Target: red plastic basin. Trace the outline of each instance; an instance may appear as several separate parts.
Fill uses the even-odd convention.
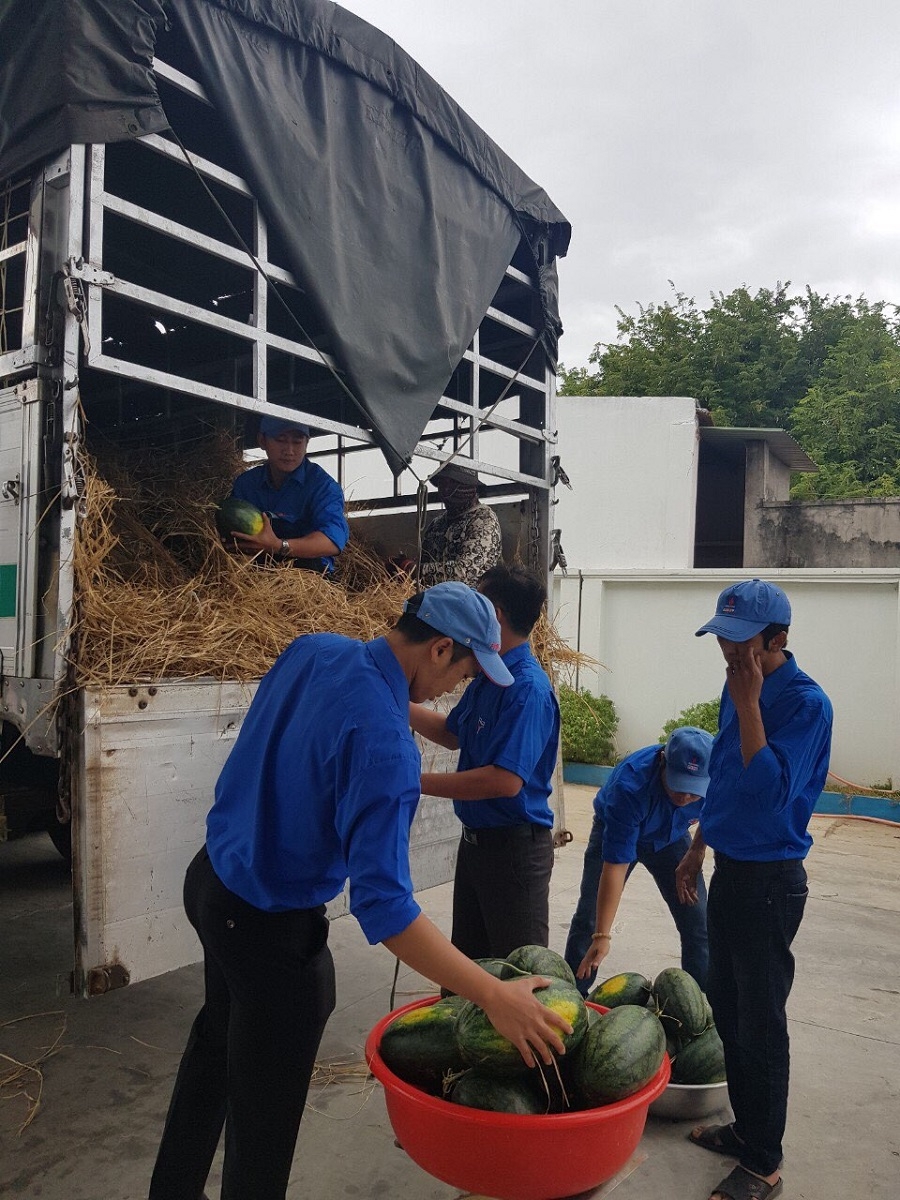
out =
[[[498,1113],[465,1107],[433,1097],[398,1078],[384,1063],[379,1054],[380,1040],[387,1026],[403,1013],[434,1003],[436,996],[394,1010],[379,1021],[367,1037],[365,1052],[371,1071],[383,1085],[388,1115],[398,1142],[420,1168],[453,1187],[502,1200],[558,1200],[595,1188],[612,1178],[629,1160],[642,1136],[650,1103],[663,1093],[670,1079],[670,1061],[666,1055],[658,1072],[646,1086],[628,1098],[592,1110],[536,1116]]]

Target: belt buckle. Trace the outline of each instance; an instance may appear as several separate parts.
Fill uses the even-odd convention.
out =
[[[477,845],[477,835],[475,831],[463,825],[462,832],[463,840],[472,845]]]

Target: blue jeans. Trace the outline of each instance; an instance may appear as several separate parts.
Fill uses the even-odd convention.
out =
[[[766,862],[735,861],[717,852],[710,888],[708,914],[710,960],[708,993],[716,1025],[724,1045],[729,1097],[735,1117],[734,1131],[745,1144],[740,1165],[760,1175],[770,1175],[780,1167],[786,1118],[789,1074],[789,1044],[785,1006],[794,979],[794,958],[789,948],[802,920],[807,896],[807,875],[801,859]]]
[[[628,876],[639,861],[649,871],[673,918],[681,940],[681,967],[694,978],[702,989],[706,989],[708,961],[706,918],[707,897],[705,883],[701,873],[697,882],[698,899],[695,905],[682,904],[678,899],[675,887],[675,870],[690,845],[691,839],[687,833],[682,838],[657,851],[639,849],[637,861],[629,866]],[[571,922],[564,957],[573,971],[577,970],[590,945],[596,918],[597,895],[603,864],[603,821],[595,814],[585,854],[579,901]],[[596,981],[596,972],[591,978],[577,981],[580,993],[586,996]]]

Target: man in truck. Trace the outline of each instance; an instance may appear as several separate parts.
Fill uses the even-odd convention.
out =
[[[266,462],[249,469],[234,479],[231,496],[252,504],[264,514],[264,528],[257,536],[235,532],[231,535],[242,551],[251,554],[263,552],[272,558],[291,561],[296,566],[328,574],[334,571],[334,559],[344,548],[349,538],[349,527],[344,512],[344,497],[340,485],[321,467],[306,458],[311,430],[307,424],[265,415],[259,427],[259,444],[266,454]]]
[[[177,1076],[149,1192],[151,1200],[200,1200],[223,1126],[226,1134],[221,1200],[283,1200],[308,1087],[324,1026],[335,1004],[335,977],[324,906],[350,881],[350,906],[371,945],[380,942],[413,970],[482,1006],[497,1030],[515,1044],[528,1067],[564,1049],[559,1034],[571,1027],[531,994],[549,981],[536,976],[502,983],[463,956],[422,913],[413,895],[409,863],[409,833],[420,794],[421,759],[409,728],[409,705],[433,699],[482,671],[500,688],[513,682],[500,656],[500,627],[489,599],[456,582],[436,586],[409,599],[398,622],[385,636],[366,643],[329,633],[302,636],[290,644],[263,678],[217,784],[205,845],[186,870],[185,909],[203,944],[206,1000],[192,1028]]]
[[[499,563],[502,552],[502,541],[499,520],[491,507],[480,502],[478,496],[479,480],[475,472],[455,462],[449,462],[434,474],[433,481],[445,511],[432,520],[426,528],[422,541],[419,583],[424,588],[443,581],[456,580],[474,586],[485,571]]]

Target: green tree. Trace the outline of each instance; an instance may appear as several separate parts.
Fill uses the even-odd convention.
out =
[[[900,495],[900,348],[895,317],[888,316],[883,305],[861,305],[855,321],[847,323],[837,343],[829,348],[817,380],[795,406],[790,429],[821,468],[817,475],[806,477],[794,490],[794,496]]]
[[[590,366],[561,371],[560,395],[599,395],[691,396],[712,412],[716,424],[790,429],[821,468],[818,474],[802,476],[791,493],[798,498],[900,494],[900,334],[896,307],[860,298],[821,296],[808,287],[801,294],[790,294],[790,283],[751,292],[745,285],[726,294],[714,292],[706,309],[672,286],[673,298],[662,304],[638,305],[636,315],[618,309],[617,342],[596,344],[589,358]]]

